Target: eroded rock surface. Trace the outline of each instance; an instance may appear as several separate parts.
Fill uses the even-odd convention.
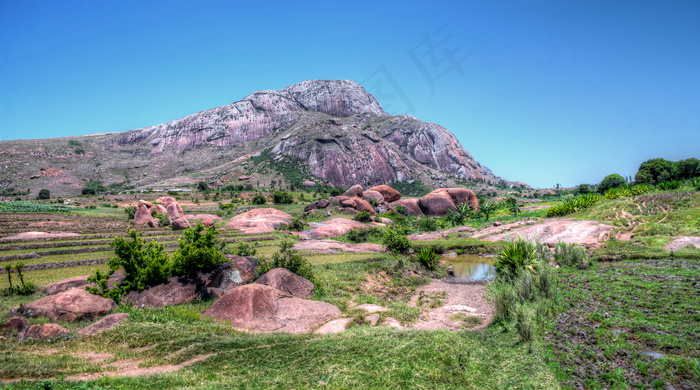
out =
[[[255,283],[270,286],[287,293],[294,297],[303,298],[307,298],[313,296],[314,292],[314,286],[312,282],[307,279],[284,268],[275,268],[262,275]]]
[[[257,208],[236,216],[226,223],[227,227],[238,229],[246,233],[264,233],[273,232],[277,226],[291,225],[292,216],[286,213],[273,208]]]
[[[383,252],[387,249],[384,245],[367,243],[352,244],[333,240],[321,239],[315,240],[308,240],[296,243],[293,248],[294,249],[304,251],[309,251],[330,254],[345,252],[356,253],[379,253]]]
[[[489,236],[482,239],[488,241],[514,240],[521,237],[529,241],[537,241],[548,244],[555,244],[559,242],[574,243],[590,246],[594,246],[603,242],[609,238],[610,232],[615,227],[595,221],[576,221],[557,219],[551,219],[535,224],[519,228],[506,232]]]
[[[98,334],[111,329],[119,325],[128,318],[129,314],[125,313],[116,313],[105,316],[101,319],[95,323],[89,326],[78,331],[78,334],[82,336],[90,336]]]
[[[231,290],[225,294],[206,311],[203,315],[229,321],[234,327],[261,332],[307,333],[315,326],[330,320],[340,315],[340,310],[333,305],[323,302],[302,299],[293,297],[289,294],[268,286],[260,284],[248,284]]]
[[[335,218],[330,220],[319,222],[313,222],[309,224],[315,229],[309,233],[309,236],[314,238],[331,237],[336,237],[345,234],[354,229],[369,227],[363,223],[357,221],[344,218]]]
[[[106,314],[111,311],[116,309],[117,305],[110,299],[91,294],[85,290],[78,288],[47,296],[36,301],[23,305],[19,310],[20,314],[29,317],[48,317],[54,320],[73,321],[84,318],[94,318]]]

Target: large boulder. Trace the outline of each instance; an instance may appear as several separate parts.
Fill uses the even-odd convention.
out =
[[[228,227],[241,230],[246,233],[264,233],[273,232],[276,226],[291,225],[292,216],[286,213],[273,208],[257,208],[241,214],[232,218],[226,225]]]
[[[28,329],[27,329],[23,335],[20,335],[20,339],[23,340],[30,338],[45,340],[46,339],[54,339],[64,334],[68,334],[71,332],[69,330],[57,324],[51,323],[40,325],[33,325]]]
[[[134,216],[134,223],[139,225],[143,224],[147,224],[153,220],[153,218],[150,211],[146,205],[140,205],[136,207],[136,210]]]
[[[401,194],[396,190],[391,187],[384,185],[379,185],[371,188],[367,191],[375,191],[381,194],[384,199],[387,203],[394,202],[401,198]]]
[[[138,307],[149,307],[156,308],[168,305],[169,306],[182,304],[190,302],[201,296],[202,286],[198,286],[198,284],[184,278],[176,277],[171,277],[167,282],[150,287],[142,291],[132,291],[128,293],[124,299],[128,302]]]
[[[452,199],[455,205],[466,203],[470,205],[475,211],[478,211],[479,204],[476,196],[473,191],[465,188],[444,188],[433,191],[436,192],[444,192],[448,194]]]
[[[188,220],[185,218],[184,213],[181,207],[177,202],[173,200],[166,206],[166,210],[169,217],[169,220],[173,230],[183,230],[188,228],[191,226]]]
[[[328,303],[296,298],[287,293],[266,285],[258,284],[249,284],[232,289],[226,293],[207,310],[203,315],[228,321],[235,327],[261,332],[307,333],[315,326],[339,316],[341,312],[338,308]]]
[[[328,237],[336,237],[345,234],[354,229],[369,227],[363,223],[357,221],[344,218],[335,218],[327,221],[309,223],[312,227],[316,228],[308,234],[313,238]]]
[[[175,198],[168,196],[164,197],[160,197],[155,201],[161,204],[167,209],[168,205],[173,202],[176,202]]]
[[[251,257],[245,257],[233,255],[225,255],[228,261],[217,265],[211,272],[201,276],[207,288],[214,288],[222,290],[224,292],[248,283],[252,281],[255,276],[257,265],[257,260]]]
[[[117,308],[117,305],[110,299],[91,294],[83,289],[72,289],[56,294],[47,296],[38,300],[24,305],[19,308],[20,314],[29,317],[48,317],[55,321],[59,320],[68,321],[73,321],[84,318],[88,319],[103,315]]]
[[[115,313],[106,316],[102,318],[102,319],[91,325],[78,331],[78,334],[82,336],[89,336],[99,334],[103,332],[111,329],[117,326],[123,322],[130,315],[126,313]]]
[[[354,197],[350,199],[354,204],[354,209],[358,211],[366,211],[370,213],[371,214],[375,214],[375,211],[369,202],[361,198],[357,197]]]
[[[302,298],[307,298],[313,296],[314,292],[314,286],[312,282],[307,279],[284,268],[275,268],[262,275],[255,283],[270,286],[287,293],[295,297]]]
[[[80,276],[62,280],[54,283],[42,289],[41,292],[44,295],[51,295],[59,293],[65,291],[77,288],[82,288],[88,284],[87,277],[89,276]]]
[[[418,203],[423,214],[430,217],[440,217],[448,214],[448,212],[456,210],[454,202],[448,192],[436,190],[419,198]]]
[[[409,215],[422,216],[424,215],[419,204],[419,199],[413,198],[407,198],[409,199],[404,198],[397,201],[392,202],[390,205],[395,208],[397,206],[403,206],[406,210]]]
[[[363,197],[363,189],[361,185],[357,184],[352,186],[347,190],[346,190],[343,196],[350,197]]]
[[[382,203],[386,201],[385,200],[381,193],[378,192],[373,190],[364,190],[363,195],[362,199],[363,199],[369,202],[371,199],[375,199],[378,203]]]

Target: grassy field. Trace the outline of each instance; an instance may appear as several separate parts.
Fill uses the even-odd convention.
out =
[[[566,216],[578,220],[596,220],[616,226],[611,240],[588,254],[599,262],[589,269],[557,269],[561,301],[558,316],[549,320],[547,328],[530,343],[521,343],[509,324],[495,324],[478,331],[422,331],[393,329],[368,325],[353,305],[375,302],[390,309],[381,316],[395,318],[407,325],[417,320],[422,310],[408,305],[408,300],[417,287],[445,274],[443,267],[430,274],[412,262],[386,254],[306,254],[324,291],[313,298],[335,304],[345,316],[357,319],[348,331],[333,335],[254,334],[235,331],[224,323],[215,322],[201,315],[214,301],[205,301],[174,307],[138,310],[123,306],[117,310],[131,315],[124,325],[96,337],[82,338],[72,335],[49,341],[0,339],[0,379],[8,381],[4,387],[16,389],[71,388],[109,389],[170,388],[214,389],[239,388],[526,388],[615,389],[638,388],[700,388],[700,250],[687,247],[671,252],[664,248],[677,235],[700,235],[700,195],[696,192],[671,191],[599,202],[585,210]],[[124,231],[128,223],[121,209],[104,208],[51,217],[72,223],[63,229],[78,228],[86,239],[101,240],[89,234]],[[207,357],[178,371],[138,377],[106,377],[79,382],[71,376],[118,370],[108,364],[129,361],[142,368],[176,365],[201,356]],[[417,247],[439,245],[448,250],[470,253],[496,253],[502,244],[475,240],[458,234],[447,239],[414,243]],[[90,274],[106,265],[26,272],[25,279],[41,286],[69,277]],[[9,308],[40,298],[39,292],[31,296],[0,296],[0,322],[10,319]],[[112,252],[89,252],[24,260],[25,264],[109,256]],[[37,240],[3,245],[58,243],[41,248],[17,248],[0,252],[0,256],[64,248],[60,241]],[[12,234],[25,223],[48,218],[44,215],[4,215]],[[283,233],[275,233],[276,240],[259,240],[258,256],[270,256],[278,250]],[[544,213],[540,210],[516,217],[501,209],[492,219],[540,218]],[[177,237],[164,230],[148,233],[165,243],[174,243]],[[213,212],[215,202],[186,209],[186,213]],[[282,208],[296,217],[301,214],[304,205],[296,204]],[[92,360],[88,352],[108,353],[105,362]],[[74,249],[97,247],[87,241],[64,247]],[[89,324],[80,323],[59,323],[72,331]],[[468,223],[477,228],[491,224],[475,219]],[[221,238],[237,239],[244,237],[228,231]],[[367,288],[368,279],[381,281],[377,288]],[[8,287],[5,274],[0,275],[0,289]],[[34,323],[46,323],[47,319],[30,319]],[[14,381],[31,377],[34,381]],[[81,241],[68,237],[65,242]]]

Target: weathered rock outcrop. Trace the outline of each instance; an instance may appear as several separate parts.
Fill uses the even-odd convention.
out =
[[[289,294],[266,285],[258,284],[248,284],[231,290],[225,294],[206,311],[203,315],[228,321],[235,327],[262,332],[306,333],[318,324],[331,320],[341,314],[340,310],[333,305],[323,302],[302,299],[293,297]]]
[[[128,318],[129,314],[125,313],[115,313],[106,316],[101,319],[95,323],[89,326],[78,331],[78,334],[82,336],[89,336],[96,335],[108,330],[112,329],[120,324]]]
[[[313,296],[314,292],[314,286],[312,282],[307,279],[284,268],[275,268],[262,275],[255,283],[270,286],[287,293],[294,297],[303,298],[307,298]]]
[[[336,237],[345,234],[354,229],[369,227],[363,223],[345,218],[335,218],[333,219],[321,222],[313,222],[309,224],[315,229],[310,232],[309,236],[313,238],[330,237]]]
[[[230,221],[225,224],[228,227],[235,229],[239,229],[246,233],[262,233],[273,232],[276,226],[291,225],[292,216],[279,210],[272,208],[257,208],[233,217]]]
[[[48,317],[54,320],[73,321],[84,318],[95,318],[117,308],[117,306],[112,300],[88,293],[85,289],[73,289],[45,297],[33,302],[26,304],[19,308],[19,313],[28,317]]]

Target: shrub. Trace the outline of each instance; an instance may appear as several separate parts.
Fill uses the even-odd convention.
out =
[[[386,229],[384,233],[382,243],[386,245],[388,250],[394,254],[401,254],[407,252],[411,246],[404,232],[400,232],[397,228],[391,227]]]
[[[276,204],[290,204],[294,202],[293,197],[291,193],[287,192],[278,191],[274,191],[273,196],[273,203]]]
[[[136,208],[133,206],[129,206],[124,209],[124,211],[127,215],[128,216],[128,220],[130,220],[134,219]]]
[[[405,206],[401,205],[395,205],[397,206],[393,206],[394,210],[398,213],[404,216],[408,216],[408,212]]]
[[[590,266],[590,262],[588,257],[585,252],[584,248],[580,245],[576,244],[569,244],[561,242],[555,245],[555,249],[554,260],[557,265],[565,267],[574,267],[582,269]]]
[[[589,185],[587,184],[580,184],[577,190],[578,194],[584,195],[590,193],[591,191],[591,189]]]
[[[517,302],[517,295],[514,286],[509,283],[505,283],[496,281],[491,284],[489,290],[489,295],[494,304],[494,316],[493,318],[494,322],[509,323],[513,317],[513,311]]]
[[[347,239],[353,242],[357,243],[361,243],[370,241],[375,240],[379,240],[383,237],[383,233],[381,229],[376,227],[371,227],[369,228],[361,228],[352,230],[346,234]]]
[[[530,243],[522,239],[515,241],[507,242],[498,254],[494,264],[498,275],[510,280],[513,280],[524,271],[528,272],[532,272],[537,270],[539,260],[537,244]]]
[[[156,212],[154,216],[154,218],[158,219],[159,223],[159,226],[162,227],[169,226],[170,224],[169,216],[166,214],[164,214]]]
[[[438,229],[438,223],[437,219],[428,217],[427,217],[420,219],[418,222],[418,226],[421,231],[434,231]]]
[[[107,190],[104,186],[101,181],[94,180],[90,180],[83,188],[81,191],[82,195],[94,195],[98,193],[103,192]]]
[[[352,218],[356,221],[365,223],[371,221],[371,214],[367,211],[360,211]]]
[[[598,187],[598,193],[603,194],[608,190],[612,188],[616,188],[622,185],[626,184],[626,180],[618,174],[610,174],[604,178],[601,182]]]
[[[234,254],[240,256],[255,256],[257,252],[257,249],[256,249],[254,244],[250,244],[246,242],[239,242],[235,247],[233,251]]]
[[[529,342],[533,337],[533,325],[534,309],[526,305],[520,304],[516,305],[515,314],[516,320],[515,325],[515,329],[519,337],[521,342]]]
[[[333,196],[337,196],[342,195],[345,191],[346,190],[342,187],[337,187],[337,186],[330,189],[330,195]]]
[[[675,190],[680,188],[682,184],[682,182],[678,180],[671,180],[667,181],[659,182],[658,187],[663,190]]]
[[[256,194],[251,200],[251,204],[256,205],[264,205],[266,202],[267,201],[264,195],[260,194]]]
[[[41,189],[38,194],[37,199],[40,200],[50,199],[50,191],[47,189]]]
[[[208,184],[204,181],[199,181],[197,184],[197,189],[202,192],[208,192],[210,189]]]
[[[294,243],[289,240],[281,241],[279,252],[272,255],[272,258],[262,258],[258,263],[256,271],[256,278],[275,268],[284,268],[296,274],[305,278],[314,283],[316,290],[318,291],[317,281],[311,265],[308,261],[295,250],[291,249]]]
[[[179,249],[174,253],[172,263],[173,274],[191,277],[195,275],[198,271],[207,272],[211,270],[218,264],[226,261],[221,251],[224,247],[224,244],[219,242],[216,237],[220,232],[215,228],[206,229],[202,223],[197,221],[196,225],[184,230],[182,236],[179,240]]]
[[[290,225],[287,229],[294,231],[300,231],[304,230],[304,223],[300,218],[294,217],[296,218],[293,218]]]
[[[440,257],[429,247],[423,247],[416,255],[418,262],[428,270],[433,270],[440,262]]]
[[[576,212],[585,209],[598,202],[602,198],[598,195],[592,193],[567,199],[567,200],[559,204],[546,209],[546,217],[555,217],[562,216]]]

